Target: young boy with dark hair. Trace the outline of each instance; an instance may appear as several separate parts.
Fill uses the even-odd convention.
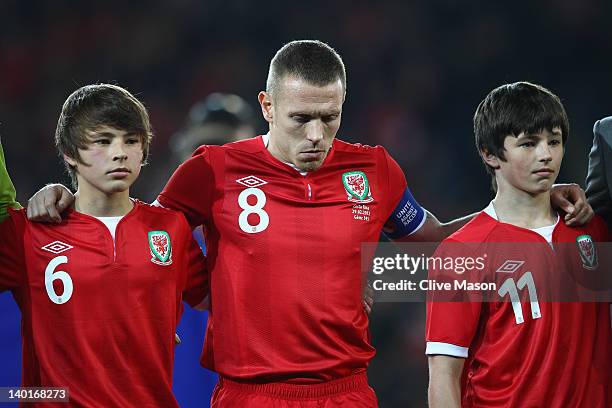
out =
[[[599,217],[582,228],[567,228],[551,205],[550,191],[559,171],[569,130],[567,115],[558,97],[543,87],[525,81],[497,87],[480,103],[473,118],[477,148],[494,182],[496,196],[487,208],[440,245],[438,256],[458,255],[462,248],[490,254],[478,279],[500,283],[495,294],[500,296],[487,302],[466,298],[463,302],[436,300],[436,294],[428,301],[426,332],[430,371],[429,402],[432,407],[610,407],[611,351],[610,321],[608,303],[562,302],[561,293],[544,300],[541,295],[557,285],[562,273],[576,270],[578,251],[561,251],[564,246],[589,244],[606,239],[607,230]]]
[[[77,190],[73,209],[69,209],[60,225],[29,223],[23,210],[10,212],[10,216],[0,226],[0,290],[11,290],[22,312],[23,360],[22,386],[67,387],[72,406],[178,406],[171,390],[175,329],[180,318],[183,299],[193,306],[203,301],[208,289],[204,258],[183,215],[175,211],[151,206],[130,198],[129,191],[147,157],[152,134],[147,111],[140,101],[122,87],[99,83],[78,88],[65,102],[58,123],[55,140]]]

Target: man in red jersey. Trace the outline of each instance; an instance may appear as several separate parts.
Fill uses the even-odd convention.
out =
[[[369,341],[367,316],[361,306],[361,295],[364,282],[360,262],[361,242],[376,242],[383,226],[388,221],[394,237],[427,233],[457,226],[443,226],[427,215],[410,194],[402,171],[383,148],[347,144],[334,138],[339,128],[346,87],[344,66],[338,54],[327,45],[316,41],[296,41],[282,47],[271,62],[266,89],[258,95],[262,113],[271,128],[267,135],[223,146],[203,146],[177,170],[158,199],[163,206],[182,210],[192,225],[204,224],[206,228],[211,277],[211,310],[202,364],[220,373],[220,380],[212,399],[212,406],[270,406],[280,401],[288,406],[303,404],[364,407],[376,406],[376,397],[367,383],[365,370],[375,351]]]
[[[369,340],[368,318],[361,304],[365,272],[361,267],[361,243],[377,241],[383,226],[392,239],[439,241],[462,225],[466,218],[442,225],[413,199],[401,170],[384,148],[350,144],[334,139],[339,128],[346,91],[345,69],[341,58],[331,47],[319,41],[293,41],[282,47],[271,61],[266,88],[259,96],[263,117],[269,124],[269,134],[221,146],[203,146],[176,171],[157,200],[162,206],[183,211],[192,226],[205,225],[211,283],[211,306],[202,364],[221,375],[212,399],[213,406],[330,406],[372,407],[377,405],[376,397],[368,385],[365,370],[375,351]],[[61,210],[71,199],[70,193],[56,185],[45,189],[34,198],[28,210],[31,215],[49,214],[57,220]]]
[[[575,246],[583,240],[592,242],[606,240],[607,230],[600,217],[580,228],[567,228],[551,205],[550,192],[559,171],[569,130],[568,119],[559,98],[543,87],[524,82],[497,87],[478,106],[474,119],[476,145],[496,187],[496,196],[489,206],[461,229],[442,242],[437,256],[462,256],[465,250],[491,254],[483,270],[475,272],[479,281],[497,281],[501,300],[488,302],[464,300],[451,302],[434,297],[428,302],[426,332],[430,371],[429,401],[431,407],[608,407],[612,402],[610,395],[612,346],[608,303],[542,301],[542,295],[548,287],[555,287],[566,269],[575,270],[580,257],[558,259],[567,253],[559,243]],[[559,301],[562,294],[558,293],[547,298]],[[517,292],[529,292],[529,298],[521,296]]]
[[[171,389],[175,331],[182,309],[182,299],[196,306],[208,292],[204,258],[191,235],[191,230],[183,215],[171,210],[151,206],[129,198],[129,189],[146,161],[152,134],[146,109],[131,93],[115,85],[100,84],[82,87],[69,96],[62,109],[56,132],[56,144],[76,187],[74,208],[68,210],[61,224],[51,225],[28,222],[25,211],[10,211],[10,216],[0,226],[0,290],[11,290],[22,312],[23,358],[22,387],[67,387],[71,406],[95,407],[104,406],[177,406]]]

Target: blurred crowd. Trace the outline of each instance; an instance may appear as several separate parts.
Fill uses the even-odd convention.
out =
[[[447,0],[388,2],[346,1],[272,2],[202,0],[73,2],[4,0],[0,4],[0,135],[21,203],[46,182],[68,182],[51,140],[64,98],[80,85],[97,82],[114,82],[134,92],[149,108],[155,132],[150,163],[133,189],[134,195],[146,201],[154,199],[170,172],[193,146],[177,145],[182,130],[198,117],[198,102],[214,103],[205,97],[217,91],[241,96],[256,134],[266,131],[255,96],[264,87],[269,60],[282,44],[293,39],[314,38],[328,42],[342,55],[347,66],[348,89],[339,138],[353,142],[384,145],[404,168],[409,185],[420,203],[444,220],[484,208],[490,199],[489,180],[474,149],[471,118],[479,101],[494,87],[506,82],[527,80],[545,85],[562,98],[570,119],[571,131],[560,181],[583,182],[594,120],[612,114],[612,42],[608,24],[612,3],[594,0],[545,0],[526,2],[451,1]],[[379,394],[381,407],[424,406],[427,378],[423,333],[424,309],[422,304],[382,304],[375,305],[371,326],[378,353],[370,369],[371,382]]]

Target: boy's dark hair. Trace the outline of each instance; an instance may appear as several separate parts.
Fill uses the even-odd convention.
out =
[[[517,82],[500,86],[491,91],[477,107],[473,120],[476,147],[480,155],[485,151],[505,161],[504,151],[504,141],[507,136],[517,137],[522,133],[532,134],[545,130],[552,132],[553,128],[558,127],[562,130],[562,141],[565,146],[569,133],[569,121],[564,108],[558,96],[542,86],[527,82]],[[495,189],[495,170],[485,163],[486,171],[492,175]]]
[[[346,73],[344,64],[339,54],[331,47],[327,44],[317,40],[297,40],[285,44],[276,54],[271,61],[266,84],[266,91],[273,96],[280,80],[287,76],[294,76],[304,80],[310,84],[318,86],[324,86],[340,79],[345,92],[346,90]]]
[[[140,135],[143,149],[143,164],[146,164],[151,140],[153,136],[152,129],[147,111],[143,104],[127,90],[116,85],[108,84],[95,84],[84,86],[73,92],[64,102],[55,133],[55,144],[71,178],[73,187],[78,188],[76,170],[63,159],[63,154],[83,164],[78,149],[86,149],[88,140],[87,132],[93,131],[100,127],[106,126]]]

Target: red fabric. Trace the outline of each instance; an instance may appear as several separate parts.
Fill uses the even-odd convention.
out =
[[[282,383],[266,383],[262,384],[248,383],[241,383],[221,378],[213,393],[211,404],[211,408],[239,407],[252,408],[341,408],[347,407],[356,408],[374,408],[378,407],[376,396],[372,388],[368,386],[366,374],[362,373],[337,380],[311,385],[301,385]]]
[[[361,243],[378,241],[382,226],[396,205],[406,186],[404,175],[383,148],[353,145],[336,140],[321,168],[304,176],[275,158],[266,150],[261,137],[222,146],[203,146],[176,171],[158,199],[163,206],[183,211],[193,225],[203,222],[205,226],[209,268],[211,275],[211,307],[202,364],[226,377],[267,381],[312,382],[326,381],[363,371],[374,354],[368,335],[368,319],[361,302],[365,272],[361,268]],[[343,184],[343,173],[361,170],[368,179],[372,201],[360,204],[349,200]],[[268,222],[266,227],[250,205],[259,208]],[[246,186],[237,181],[250,176],[258,177]],[[262,229],[258,232],[249,230],[249,226]]]
[[[177,406],[171,388],[175,331],[182,309],[181,296],[193,304],[199,303],[207,293],[207,277],[204,259],[182,214],[136,202],[134,208],[119,223],[116,230],[115,256],[112,237],[104,224],[93,217],[70,211],[59,225],[28,223],[24,211],[11,211],[10,218],[0,225],[0,290],[12,290],[22,313],[23,357],[23,386],[60,386],[69,388],[71,406],[120,406],[124,407]],[[164,266],[153,263],[148,237],[148,231],[166,231],[170,238],[171,254]],[[54,261],[65,260],[49,271],[57,275],[61,271],[67,272],[74,291],[69,298],[61,280],[55,279],[52,291],[45,284],[45,271]],[[43,249],[57,240],[72,247],[57,254]],[[64,303],[56,304],[51,300],[54,294],[64,296]],[[62,247],[57,244],[52,248],[58,252]]]
[[[521,290],[521,303],[525,322],[517,324],[511,302],[499,301],[486,303],[474,302],[427,302],[426,338],[428,342],[448,343],[469,349],[462,378],[462,407],[612,407],[612,340],[610,332],[610,315],[608,303],[549,302],[539,300],[541,317],[533,319],[530,304]],[[491,281],[512,277],[516,280],[527,271],[532,271],[539,298],[566,269],[583,268],[577,251],[561,250],[575,246],[577,236],[590,234],[595,242],[605,240],[607,233],[603,220],[597,218],[585,228],[568,228],[561,220],[553,231],[553,243],[574,243],[563,247],[559,246],[556,255],[541,236],[532,231],[496,221],[484,212],[442,243],[437,252],[437,256],[456,256],[457,248],[477,248],[467,243],[479,243],[478,250],[474,250],[470,255],[488,252],[490,256],[480,279]],[[523,268],[510,274],[495,273],[506,259],[526,261]],[[505,246],[503,251],[498,243],[517,243]],[[495,247],[498,253],[487,249]],[[608,273],[600,268],[599,273]]]

